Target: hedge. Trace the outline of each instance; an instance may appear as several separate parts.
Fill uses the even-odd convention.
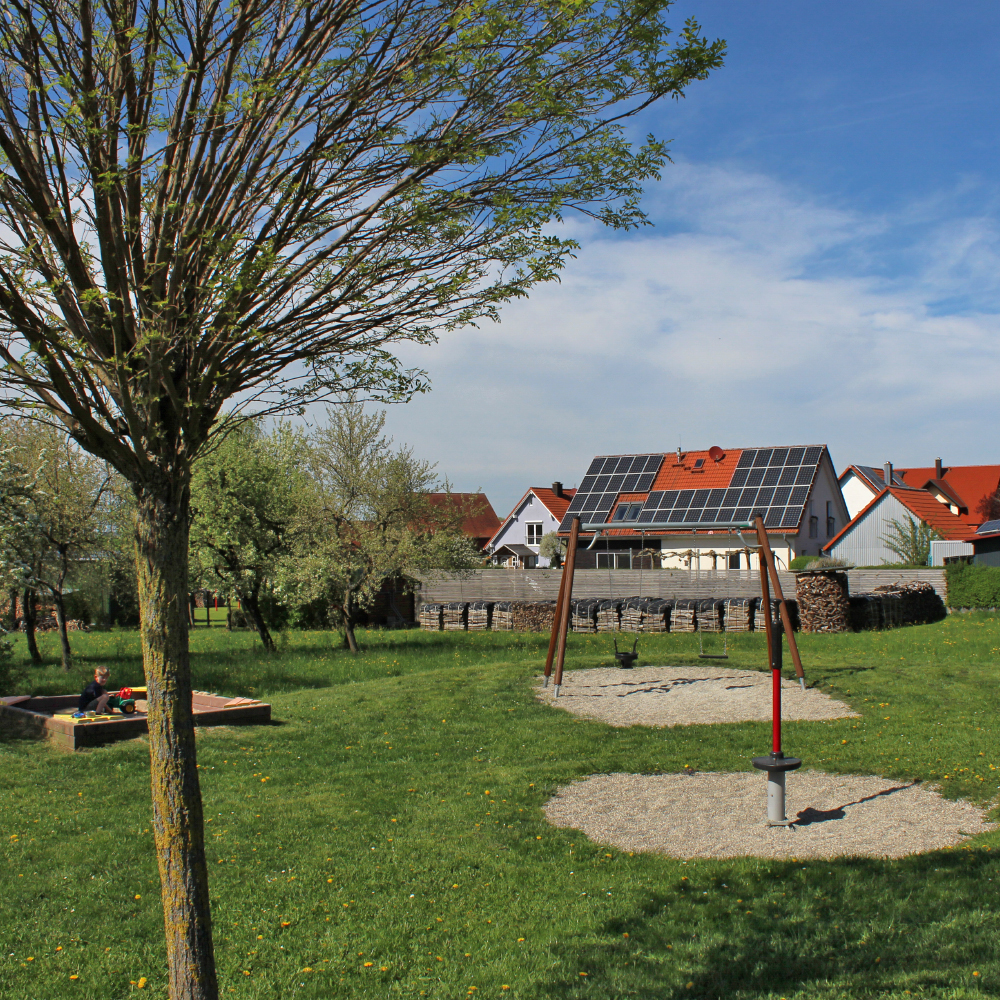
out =
[[[963,563],[946,566],[948,605],[952,607],[979,608],[989,608],[1000,607],[1000,567],[980,566]]]

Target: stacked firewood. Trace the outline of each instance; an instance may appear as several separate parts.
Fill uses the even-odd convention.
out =
[[[639,597],[633,597],[624,600],[621,607],[620,618],[620,627],[623,632],[638,632],[642,631],[643,618],[648,599]]]
[[[466,630],[467,624],[467,618],[468,602],[463,602],[450,602],[444,605],[443,610],[443,629],[447,631],[462,631]]]
[[[576,598],[571,600],[571,630],[577,632],[596,632],[596,611],[599,600],[592,598]]]
[[[725,632],[748,632],[753,631],[754,610],[756,603],[756,598],[728,598],[725,602],[724,614]]]
[[[513,626],[513,604],[509,601],[498,601],[493,604],[492,625],[493,630],[501,630],[505,631],[512,630]]]
[[[38,632],[58,631],[58,619],[53,615],[41,617],[35,622],[35,631]],[[67,631],[89,631],[89,627],[81,620],[67,619],[66,624]],[[19,624],[19,631],[24,631],[23,622]]]
[[[671,617],[674,601],[665,599],[652,598],[647,601],[643,614],[642,627],[642,632],[666,632],[670,630]]]
[[[675,601],[671,616],[671,623],[670,628],[671,632],[695,632],[697,628],[697,609],[698,601],[689,599],[679,599]]]
[[[880,630],[883,624],[881,595],[873,594],[858,594],[849,596],[849,618],[850,628],[854,631],[861,631]]]
[[[798,574],[796,591],[803,631],[828,633],[847,632],[849,625],[848,581],[846,572],[816,571]]]
[[[719,632],[723,630],[723,611],[724,601],[709,598],[698,601],[696,613],[698,630],[708,632]]]
[[[442,630],[442,622],[443,606],[438,603],[426,603],[421,605],[419,616],[419,620],[421,629],[430,630]]]
[[[609,632],[618,631],[620,627],[620,611],[622,603],[620,599],[599,600],[596,611],[597,632]]]
[[[493,606],[493,601],[476,601],[470,602],[468,606],[467,625],[469,631],[489,630],[491,626],[491,622]]]
[[[884,621],[886,628],[895,625],[910,625],[939,620],[945,616],[946,610],[943,602],[930,583],[922,582],[912,582],[887,585],[875,588],[875,593],[895,598],[892,605],[884,605]]]
[[[531,632],[551,632],[555,615],[555,602],[512,602],[511,611],[513,630]]]

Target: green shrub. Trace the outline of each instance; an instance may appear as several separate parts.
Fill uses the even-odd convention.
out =
[[[1000,567],[980,566],[964,563],[950,565],[946,568],[948,603],[952,607],[985,608],[1000,607]]]

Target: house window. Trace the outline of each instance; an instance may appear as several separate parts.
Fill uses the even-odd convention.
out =
[[[626,503],[618,505],[613,517],[613,521],[634,521],[638,519],[639,513],[642,508],[642,503],[631,504]]]
[[[526,524],[527,537],[526,535],[526,544],[530,546],[540,544],[542,536],[542,528],[543,526],[541,522],[530,522]]]
[[[827,501],[826,509],[827,517],[826,519],[827,537],[832,538],[836,533],[836,519],[833,514],[832,503],[831,501]]]
[[[741,554],[737,552],[735,553],[729,553],[728,558],[728,568],[731,569],[739,570],[741,566]]]
[[[631,551],[616,552],[612,551],[610,552],[598,552],[596,556],[596,562],[597,568],[626,569],[632,568],[632,555]]]
[[[809,517],[809,538],[813,539],[818,538],[818,517],[814,515]]]

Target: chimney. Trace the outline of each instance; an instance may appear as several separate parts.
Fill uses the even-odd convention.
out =
[[[561,498],[563,495],[563,485],[561,482],[557,481],[552,483],[552,491],[555,495],[557,497]]]
[[[677,465],[682,465],[682,450],[679,445],[676,452],[677,458]]]
[[[936,458],[935,463],[935,479],[939,480],[943,478],[942,458]]]
[[[886,461],[884,464],[883,475],[885,487],[893,486],[893,467],[890,461]]]

